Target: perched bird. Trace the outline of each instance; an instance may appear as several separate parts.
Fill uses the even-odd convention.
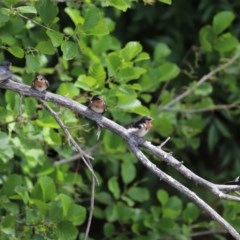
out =
[[[152,124],[153,118],[149,116],[145,116],[140,119],[140,120],[135,123],[134,123],[128,127],[127,131],[140,137],[141,137],[145,136],[150,130],[152,128]]]
[[[49,83],[47,79],[42,75],[37,75],[35,79],[33,80],[32,85],[33,88],[39,91],[44,91],[49,87]]]
[[[94,95],[96,96],[93,96],[88,107],[93,111],[97,113],[102,114],[106,111],[107,107],[107,106],[102,96],[98,95]]]
[[[236,177],[234,180],[230,181],[229,181],[223,184],[230,185],[240,185],[240,176]]]
[[[96,96],[93,96],[88,107],[88,108],[97,113],[102,114],[106,111],[107,107],[107,106],[102,96],[98,95],[94,95]],[[101,133],[102,127],[100,125],[96,125],[98,126],[97,134],[95,135],[97,135],[97,139],[99,139]]]
[[[0,81],[4,81],[11,78],[12,77],[11,64],[12,66],[11,62],[7,61],[4,61],[0,67]]]

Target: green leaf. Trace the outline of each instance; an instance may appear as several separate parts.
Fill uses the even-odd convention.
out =
[[[68,216],[67,214],[66,219],[71,220],[71,222],[75,225],[81,225],[85,222],[87,214],[87,212],[85,208],[79,205],[75,204],[71,204],[68,211]]]
[[[72,83],[62,83],[57,90],[57,93],[61,95],[68,96],[66,97],[72,98],[79,95],[79,89]]]
[[[15,191],[24,203],[25,204],[27,204],[29,201],[29,196],[27,188],[22,186],[17,186],[15,189]]]
[[[4,149],[8,146],[9,142],[9,138],[7,134],[3,132],[0,132],[0,149]]]
[[[111,177],[108,181],[108,188],[112,193],[114,197],[114,198],[118,199],[120,196],[120,189],[117,179],[117,177]]]
[[[36,122],[39,126],[46,128],[53,128],[58,129],[59,127],[58,123],[55,120],[46,110],[42,110],[39,114],[38,118]]]
[[[114,7],[120,10],[125,12],[127,9],[131,7],[130,1],[120,0],[109,0],[105,1],[106,6],[108,6],[109,5]]]
[[[161,135],[166,137],[172,134],[173,130],[174,130],[173,125],[172,119],[171,118],[171,114],[164,112],[162,112],[158,118],[157,121],[155,121],[153,122],[154,126],[158,129]]]
[[[9,47],[7,50],[13,55],[18,58],[23,58],[24,56],[24,51],[21,47],[17,46],[11,46],[13,47]]]
[[[74,23],[76,27],[79,24],[83,24],[84,20],[84,19],[80,14],[79,10],[77,9],[75,9],[67,7],[66,6],[65,11]]]
[[[16,10],[20,13],[27,14],[25,13],[37,14],[36,8],[32,6],[19,6],[21,7],[17,7]]]
[[[58,223],[56,231],[57,237],[57,239],[62,240],[74,240],[76,239],[78,234],[78,230],[73,225],[70,221],[63,221],[59,223]]]
[[[105,210],[105,218],[106,218],[108,222],[112,222],[117,220],[118,218],[119,220],[118,216],[116,204],[110,204],[112,205],[107,205],[107,208]]]
[[[39,178],[38,183],[40,185],[42,192],[43,200],[46,202],[54,199],[54,198],[56,194],[56,189],[55,185],[53,181],[50,177],[46,176],[44,176]]]
[[[180,72],[180,70],[178,66],[176,64],[168,62],[166,62],[162,64],[158,69],[158,81],[161,82],[167,81],[172,79],[176,77],[177,77]]]
[[[40,68],[40,57],[39,55],[27,54],[26,57],[26,72],[29,73],[34,73],[38,72],[38,71]]]
[[[36,47],[39,51],[42,54],[53,55],[55,52],[55,50],[53,46],[51,41],[42,41],[38,43]]]
[[[171,5],[172,4],[172,0],[157,0],[159,1],[166,4]]]
[[[3,23],[7,22],[9,19],[9,14],[10,14],[8,10],[5,8],[0,8],[0,26],[4,24]]]
[[[161,61],[171,54],[171,51],[169,47],[164,43],[159,43],[159,45],[158,43],[154,49],[154,61],[160,62]]]
[[[211,26],[207,26],[203,27],[200,31],[199,37],[200,41],[200,43],[203,49],[208,52],[211,52],[213,47],[212,44],[213,46],[213,42],[215,39],[215,33],[214,35],[213,30]]]
[[[125,61],[130,61],[138,55],[142,51],[142,47],[140,43],[138,42],[128,42],[125,47],[121,50],[121,55]]]
[[[122,202],[118,202],[116,205],[116,207],[118,219],[121,222],[128,222],[132,217],[133,212],[133,208],[132,208],[128,206],[124,203]]]
[[[232,136],[232,135],[228,128],[226,127],[228,126],[221,121],[216,118],[214,122],[215,124],[215,125],[221,134],[225,137],[230,139]]]
[[[115,228],[113,224],[111,223],[105,223],[104,225],[103,232],[104,230],[104,235],[109,238],[111,238],[115,232]]]
[[[148,200],[150,196],[149,191],[148,189],[139,187],[131,187],[128,191],[127,193],[129,197],[130,197],[134,200],[139,202],[143,202]]]
[[[65,218],[67,216],[68,212],[69,209],[72,203],[72,199],[68,196],[64,194],[59,194],[60,201],[61,201],[62,210],[62,214]]]
[[[103,64],[97,63],[95,63],[91,65],[89,69],[89,75],[93,77],[97,82],[99,86],[103,86],[102,85],[104,82],[106,78],[106,73],[102,65]]]
[[[219,134],[215,125],[216,124],[211,124],[209,129],[207,143],[208,141],[208,147],[210,150],[212,152],[216,146],[219,140]]]
[[[95,195],[98,202],[102,203],[107,205],[108,204],[112,203],[113,200],[111,195],[110,194],[110,193],[102,191],[95,194]]]
[[[200,212],[198,207],[192,203],[188,203],[186,208],[184,209],[183,214],[183,218],[186,222],[191,223],[195,221],[196,221],[199,216]]]
[[[8,91],[6,91],[5,95],[5,99],[7,103],[6,109],[7,107],[7,109],[15,112],[18,111],[19,99],[14,92]]]
[[[15,188],[22,185],[23,181],[22,177],[20,175],[14,174],[12,174],[8,176],[6,181],[5,181],[3,186],[2,191],[5,195],[10,196],[15,193]]]
[[[212,84],[206,82],[202,84],[198,86],[197,85],[195,91],[194,89],[194,94],[202,96],[206,96],[213,92]]]
[[[216,42],[215,40],[214,48],[218,51],[222,53],[228,52],[236,49],[238,45],[238,39],[236,37],[229,33],[226,33],[217,38]]]
[[[40,0],[42,1],[37,1],[35,4],[36,9],[40,17],[43,22],[44,23],[48,25],[52,23],[54,19],[57,15],[58,13],[58,9],[57,5],[55,1],[47,0]]]
[[[93,90],[96,85],[97,82],[96,79],[90,76],[87,76],[83,74],[81,75],[80,75],[74,85],[79,88],[84,90],[87,91]]]
[[[77,56],[78,52],[78,48],[75,42],[69,41],[63,41],[61,45],[61,49],[63,53],[63,58],[66,60],[70,60]]]
[[[43,177],[40,177],[37,184],[36,185],[33,190],[32,195],[33,198],[42,200],[45,202],[46,202],[50,201],[54,199],[56,195],[56,189],[55,185],[53,181],[50,177],[46,176],[41,176]]]
[[[176,218],[181,214],[183,205],[182,201],[178,197],[174,196],[170,198],[162,210],[163,210],[163,217],[170,218],[176,219],[174,218]]]
[[[168,193],[164,190],[160,189],[162,190],[158,190],[157,193],[157,197],[158,201],[163,205],[161,206],[165,206],[169,199],[169,197]]]
[[[125,150],[124,146],[122,146],[121,142],[122,142],[121,138],[117,137],[114,136],[114,134],[108,131],[105,133],[104,134],[103,138],[104,148],[105,148],[107,152],[112,153],[123,152]]]
[[[63,38],[63,34],[59,32],[50,30],[47,30],[46,33],[50,39],[52,43],[53,46],[56,47],[60,46],[62,42]]]
[[[122,96],[123,97],[119,97],[119,102],[117,106],[119,108],[130,111],[134,111],[132,110],[141,106],[141,102],[133,96],[132,97],[130,96],[126,97]]]
[[[135,166],[132,162],[128,161],[124,161],[121,165],[121,175],[124,183],[127,184],[131,182],[135,179],[136,175],[136,170]]]
[[[139,54],[134,60],[134,62],[145,61],[145,60],[149,60],[150,58],[149,54],[145,52],[143,52]]]
[[[204,125],[203,120],[200,115],[192,115],[191,118],[189,118],[185,120],[184,119],[180,125],[181,125],[181,129],[184,135],[190,138],[191,137],[195,136],[199,133],[202,132]]]
[[[121,65],[121,60],[120,56],[116,55],[118,54],[112,53],[107,56],[108,68],[110,69],[111,75],[115,75],[117,71]]]
[[[101,11],[96,7],[92,5],[91,5],[86,14],[84,24],[82,28],[85,34],[90,35],[95,35],[99,36],[100,35],[104,35],[109,34],[109,31],[107,22],[103,17]]]
[[[230,26],[232,22],[235,18],[235,15],[230,11],[223,11],[217,14],[216,14],[213,20],[213,30],[215,34],[219,34],[221,33]]]
[[[143,68],[139,67],[126,67],[124,68],[123,68],[119,71],[118,76],[122,81],[126,82],[131,80],[138,79],[141,75],[145,73],[147,71]]]

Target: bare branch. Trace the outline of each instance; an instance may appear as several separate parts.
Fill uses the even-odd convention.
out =
[[[220,72],[225,69],[231,65],[239,58],[240,54],[238,53],[231,58],[225,63],[219,66],[205,75],[197,82],[195,86],[186,90],[186,91],[179,95],[167,104],[158,110],[160,110],[162,111],[167,109],[174,104],[180,101],[184,98],[190,94],[199,86],[206,81],[210,79],[216,74]]]
[[[236,239],[240,239],[240,236],[237,231],[205,202],[194,193],[173,178],[162,171],[155,165],[147,159],[139,149],[138,145],[148,150],[152,155],[172,166],[175,170],[179,172],[187,178],[199,185],[203,186],[209,190],[220,198],[231,200],[239,201],[240,197],[233,196],[226,193],[225,192],[235,191],[240,189],[240,186],[228,185],[218,185],[210,182],[200,177],[184,166],[183,163],[174,158],[171,154],[165,152],[160,148],[143,139],[131,134],[123,127],[101,115],[92,111],[85,106],[63,96],[55,94],[49,92],[43,93],[37,91],[24,84],[14,82],[9,80],[2,83],[0,83],[0,88],[8,89],[19,93],[23,95],[34,97],[40,100],[44,100],[49,101],[72,110],[85,117],[96,122],[99,125],[106,128],[120,136],[128,142],[131,150],[146,167],[157,176],[162,179],[192,200],[201,208],[206,211],[209,215],[219,223]]]
[[[231,104],[227,104],[215,105],[209,107],[196,109],[176,109],[169,107],[171,108],[165,108],[164,111],[177,112],[185,113],[190,114],[206,112],[210,112],[222,110],[227,110],[238,107],[240,103],[240,101],[238,101],[236,102]]]
[[[159,148],[162,148],[170,139],[170,138],[169,136],[166,140],[159,145]]]
[[[91,197],[90,204],[89,215],[87,224],[87,228],[86,228],[84,240],[87,240],[88,238],[89,233],[92,220],[93,213],[94,209],[94,205],[95,191],[95,180],[93,176],[92,175],[91,193]]]
[[[59,118],[57,113],[46,103],[41,99],[39,100],[42,104],[49,112],[54,118],[56,120],[63,131],[65,135],[69,142],[70,146],[73,146],[75,150],[79,153],[81,158],[85,164],[88,168],[91,173],[95,178],[98,184],[98,180],[94,172],[90,162],[89,159],[93,159],[94,158],[84,152],[73,138],[68,130],[60,118]]]
[[[81,154],[77,153],[77,154],[66,159],[61,159],[58,161],[54,162],[55,167],[57,165],[59,165],[69,163],[77,160],[81,158]],[[103,143],[101,142],[102,141],[98,142],[93,146],[92,147],[85,150],[86,153],[91,153],[96,149]]]
[[[128,142],[130,148],[134,155],[140,160],[143,165],[157,176],[162,180],[166,182],[173,187],[182,193],[187,196],[197,205],[204,211],[205,211],[210,214],[211,217],[218,222],[236,239],[240,239],[240,235],[228,222],[213,209],[193,192],[186,187],[182,184],[158,168],[141,152],[137,146],[137,143],[131,139],[129,139]]]

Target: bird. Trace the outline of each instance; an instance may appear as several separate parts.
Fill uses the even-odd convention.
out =
[[[37,90],[42,92],[46,90],[49,86],[49,82],[48,81],[45,77],[46,76],[41,75],[37,75],[35,79],[34,79],[32,83],[32,87]]]
[[[9,61],[4,61],[0,67],[0,82],[10,79],[12,76],[11,65],[13,64]]]
[[[105,102],[103,97],[99,95],[96,95],[92,97],[90,103],[88,107],[89,108],[93,111],[97,113],[102,114],[106,111],[107,107],[106,103]]]
[[[128,132],[138,136],[141,137],[145,136],[151,129],[152,128],[152,124],[153,118],[149,116],[143,116],[140,120],[136,122],[131,125],[127,129]]]
[[[99,114],[104,114],[107,108],[107,106],[105,102],[103,97],[99,95],[95,95],[91,98],[90,103],[88,106],[88,108],[95,112]],[[100,137],[101,131],[102,129],[102,125],[101,127],[98,123],[97,125],[98,128],[97,133],[97,141]]]
[[[228,185],[240,185],[240,176],[239,176],[234,179],[234,180],[226,182],[226,183],[223,184]]]

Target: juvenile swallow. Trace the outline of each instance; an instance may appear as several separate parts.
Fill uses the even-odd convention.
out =
[[[93,111],[97,113],[102,114],[106,111],[107,107],[107,106],[102,96],[98,95],[94,95],[96,96],[93,96],[88,107],[89,108]],[[97,125],[98,129],[97,132],[96,136],[97,134],[97,139],[99,139],[101,133],[102,127],[99,125]]]
[[[11,78],[12,77],[11,64],[12,66],[11,62],[7,61],[4,61],[0,67],[0,82],[3,81],[4,81]]]
[[[49,87],[49,83],[47,79],[42,75],[37,75],[35,79],[33,80],[32,85],[33,88],[39,91],[44,91]]]
[[[145,116],[140,119],[140,120],[135,123],[134,123],[128,128],[128,132],[129,132],[140,137],[142,137],[146,135],[151,129],[152,128],[152,124],[153,118],[149,116]]]
[[[93,96],[88,107],[93,111],[97,113],[102,114],[106,111],[107,107],[107,106],[102,96],[98,95],[94,95],[96,96]]]
[[[229,181],[223,184],[230,185],[240,185],[240,176],[236,177],[234,180],[230,181]]]

